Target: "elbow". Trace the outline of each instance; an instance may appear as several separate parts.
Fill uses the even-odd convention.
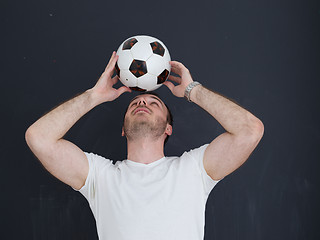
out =
[[[27,144],[32,151],[34,151],[34,149],[41,147],[45,142],[38,130],[36,129],[31,125],[26,131],[25,134],[25,140]]]
[[[264,126],[263,122],[259,119],[255,117],[251,122],[249,129],[249,134],[253,141],[258,142],[260,141],[263,136],[264,132]]]
[[[30,126],[26,131],[25,134],[25,140],[28,145],[29,145],[30,142],[32,137],[32,130]]]
[[[26,130],[25,135],[25,140],[28,146],[33,153],[37,155],[36,153],[40,153],[51,151],[56,145],[58,141],[59,140],[54,140],[56,139],[51,136],[49,136],[48,131],[44,131],[44,130],[35,125],[32,125]]]
[[[53,145],[49,143],[40,131],[32,126],[28,128],[25,133],[25,140],[29,148],[34,155],[43,163],[44,162],[40,159],[44,159],[43,156],[45,156],[50,155],[50,154],[52,151]]]
[[[246,121],[242,126],[240,132],[239,130],[239,135],[248,140],[250,140],[250,139],[255,142],[259,142],[262,137],[264,133],[264,125],[261,120],[254,116],[250,114]]]
[[[36,135],[34,130],[31,125],[26,131],[25,134],[25,140],[28,146],[31,148],[31,147],[36,140]]]
[[[264,133],[264,126],[263,122],[259,119],[257,118],[255,126],[255,132],[259,137],[261,139]]]

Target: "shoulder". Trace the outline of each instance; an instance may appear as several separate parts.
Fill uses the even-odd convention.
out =
[[[171,161],[167,161],[173,163],[186,166],[187,165],[194,167],[195,165],[200,166],[202,165],[204,153],[208,145],[209,144],[205,144],[203,145],[189,150],[182,153],[182,155],[178,157],[167,157],[168,160],[172,160]]]
[[[209,144],[205,144],[201,146],[190,150],[189,151],[185,151],[181,156],[180,158],[190,158],[194,159],[203,160],[204,153]]]
[[[101,169],[105,167],[108,167],[113,166],[113,161],[95,153],[90,152],[84,152],[88,160],[89,164],[89,168],[91,168],[97,170]]]

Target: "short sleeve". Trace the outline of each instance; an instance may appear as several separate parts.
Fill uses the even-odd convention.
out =
[[[196,163],[197,167],[200,172],[204,188],[205,191],[208,196],[209,194],[214,187],[220,180],[213,180],[207,173],[204,167],[203,161],[204,155],[204,153],[206,149],[209,144],[206,144],[198,148],[191,150],[188,152],[187,152]]]
[[[104,177],[104,174],[100,174],[103,173],[107,173],[110,168],[112,169],[114,165],[113,166],[112,161],[96,154],[84,152],[88,160],[89,168],[88,176],[87,177],[84,185],[81,189],[77,190],[86,198],[89,203],[90,206],[94,208],[97,197],[96,198],[98,188],[102,178]]]

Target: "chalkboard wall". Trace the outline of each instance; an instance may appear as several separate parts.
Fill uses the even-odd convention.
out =
[[[4,0],[1,4],[1,107],[1,190],[0,239],[60,239],[97,239],[94,218],[84,197],[50,175],[28,149],[24,139],[25,130],[41,116],[60,103],[65,101],[93,86],[104,69],[111,54],[127,37],[144,34],[156,37],[163,41],[169,49],[172,59],[180,61],[189,68],[194,80],[236,101],[263,121],[265,128],[264,137],[247,162],[236,171],[223,179],[212,191],[207,202],[205,240],[284,240],[320,239],[319,226],[319,142],[320,130],[319,126],[320,26],[320,1],[287,0],[161,1],[90,1],[80,0],[60,1],[20,0],[16,1]],[[122,119],[124,111],[133,94],[126,93],[114,102],[100,105],[83,117],[67,134],[66,138],[80,146],[83,150],[93,152],[117,160],[126,159],[126,141],[121,135]],[[176,97],[164,86],[157,91],[172,110],[174,121],[173,135],[168,141],[165,151],[167,156],[180,155],[185,151],[209,142],[224,131],[217,121],[196,105]]]

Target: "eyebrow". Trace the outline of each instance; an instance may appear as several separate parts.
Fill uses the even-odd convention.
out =
[[[152,95],[148,97],[155,99],[160,102],[163,107],[164,105],[164,103],[157,97],[153,95]],[[138,97],[142,95],[139,95],[135,97],[130,101],[129,105],[135,100],[138,98],[140,98]]]

